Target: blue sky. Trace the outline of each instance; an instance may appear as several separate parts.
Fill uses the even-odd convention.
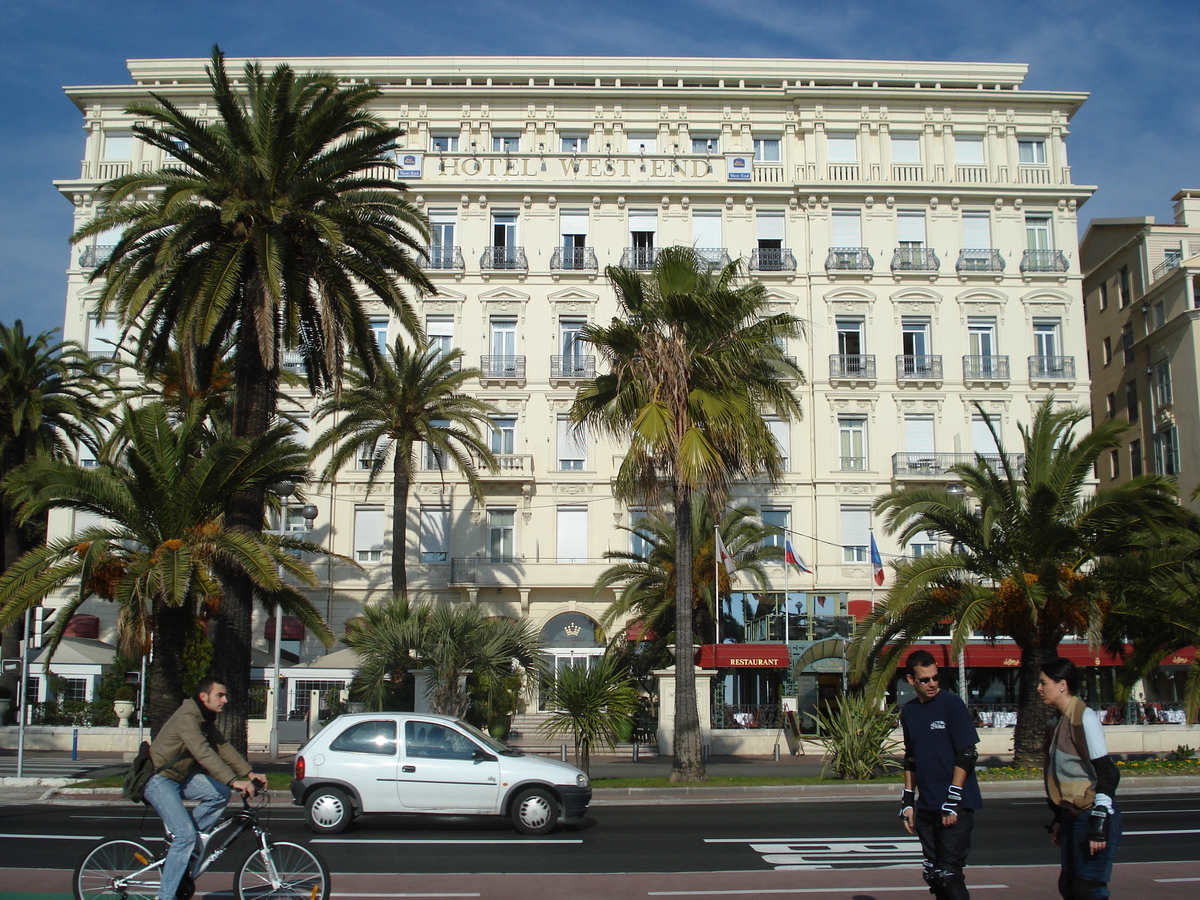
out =
[[[1170,222],[1170,196],[1183,187],[1200,188],[1200,6],[1198,0],[867,0],[828,2],[808,0],[710,0],[642,2],[581,0],[408,3],[391,0],[191,0],[187,3],[151,0],[14,0],[0,5],[0,31],[5,37],[0,78],[0,322],[22,318],[30,331],[61,326],[71,209],[50,182],[77,174],[83,145],[80,115],[60,90],[64,85],[127,84],[126,58],[205,57],[216,42],[231,56],[467,55],[689,56],[960,60],[1028,63],[1027,88],[1089,92],[1091,97],[1073,123],[1069,151],[1075,182],[1100,186],[1081,212],[1082,224],[1095,217],[1150,215]]]

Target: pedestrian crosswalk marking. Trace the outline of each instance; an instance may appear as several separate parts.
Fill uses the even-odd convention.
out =
[[[801,870],[867,868],[892,868],[920,866],[922,859],[920,844],[916,838],[888,838],[809,838],[787,839],[708,839],[706,843],[733,843],[746,844],[750,850],[761,855],[764,862],[777,870]]]

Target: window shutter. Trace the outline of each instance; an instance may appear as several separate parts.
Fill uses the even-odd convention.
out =
[[[693,216],[693,246],[699,249],[709,249],[722,247],[721,226],[721,219],[719,213],[706,212],[702,213],[698,212]]]
[[[869,545],[870,535],[871,514],[869,507],[857,507],[843,506],[840,511],[841,525],[841,541],[843,546],[865,547]]]
[[[784,217],[780,214],[759,214],[756,219],[757,240],[784,240]]]
[[[934,422],[932,416],[906,416],[904,420],[904,431],[905,451],[909,453],[917,453],[932,454],[934,450]]]
[[[381,552],[384,548],[385,524],[385,509],[376,507],[360,507],[355,509],[355,548],[357,552]]]
[[[559,507],[557,511],[557,562],[562,563],[581,563],[587,561],[587,507]]]

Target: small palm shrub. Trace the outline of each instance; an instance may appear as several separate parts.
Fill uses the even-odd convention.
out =
[[[838,704],[817,712],[815,717],[819,727],[818,740],[823,744],[826,756],[825,771],[832,771],[836,777],[847,780],[867,780],[901,765],[893,758],[902,750],[902,743],[891,736],[898,721],[899,708],[894,705],[882,710],[868,694],[844,695]]]
[[[600,743],[612,750],[619,733],[631,723],[638,709],[638,693],[626,669],[608,657],[599,660],[589,668],[582,665],[563,668],[545,683],[544,693],[550,716],[540,729],[548,735],[573,735],[575,751],[575,765],[590,775],[590,755],[593,748]]]

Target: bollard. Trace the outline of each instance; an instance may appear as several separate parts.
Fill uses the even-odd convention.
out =
[[[632,762],[639,762],[639,746],[636,742],[632,746]]]
[[[773,762],[779,762],[781,757],[780,746],[777,742],[773,749]]]
[[[73,729],[72,750],[71,761],[78,761],[78,738],[79,732],[78,728]]]
[[[706,743],[702,745],[702,757],[706,765],[709,759],[710,749],[710,745]]]
[[[564,743],[560,745],[560,761],[566,762],[568,758],[567,755],[567,745]]]

